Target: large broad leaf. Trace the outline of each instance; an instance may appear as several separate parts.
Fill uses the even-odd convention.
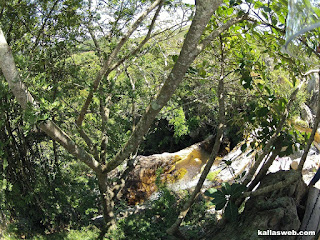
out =
[[[235,183],[236,184],[232,184],[231,187],[231,198],[233,199],[237,199],[242,193],[243,192],[246,190],[246,187],[243,185]]]
[[[260,117],[264,117],[268,114],[269,110],[269,108],[267,107],[263,107],[257,110],[257,116]]]
[[[209,197],[213,198],[213,194],[218,191],[218,190],[214,188],[211,188],[207,190],[204,192],[204,195]]]
[[[219,210],[223,209],[227,202],[226,197],[225,199],[225,194],[224,194],[220,191],[218,191],[212,194],[212,195],[214,199],[211,202],[215,205],[215,209],[218,210]]]
[[[251,76],[247,75],[249,76],[243,76],[240,80],[240,84],[246,89],[251,89],[252,91],[253,87],[252,84],[253,80]]]
[[[241,151],[244,152],[245,152],[245,151],[247,148],[247,143],[243,143],[245,144],[241,145]]]
[[[222,186],[221,190],[224,195],[231,195],[232,191],[231,190],[231,186],[228,182],[224,182],[223,184],[222,182]]]
[[[234,203],[230,202],[229,202],[225,210],[225,217],[230,220],[232,221],[236,221],[238,216],[238,209]]]

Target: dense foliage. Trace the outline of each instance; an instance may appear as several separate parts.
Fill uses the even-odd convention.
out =
[[[149,39],[145,39],[152,25],[152,14],[143,20],[118,51],[117,48],[141,13],[147,9],[154,1],[123,0],[119,1],[51,0],[16,0],[0,2],[0,17],[1,27],[10,46],[21,78],[40,107],[29,106],[23,110],[12,94],[4,77],[0,76],[0,204],[0,220],[10,232],[26,237],[39,233],[44,234],[59,232],[69,229],[79,229],[91,225],[90,219],[102,213],[97,176],[94,171],[78,160],[55,140],[38,129],[41,123],[51,120],[61,127],[75,142],[101,163],[108,162],[114,159],[135,130],[138,123],[143,117],[146,109],[153,101],[176,63],[191,21],[194,16],[195,6],[178,1],[163,1],[160,17]],[[284,34],[287,2],[283,0],[269,2],[257,1],[238,1],[230,0],[223,3],[213,15],[202,36],[202,41],[223,24],[242,15],[248,10],[250,18],[235,23],[206,46],[189,68],[176,92],[156,117],[139,148],[130,156],[176,151],[202,140],[209,135],[216,133],[218,124],[218,103],[217,84],[222,75],[225,81],[226,135],[233,147],[249,134],[258,129],[253,146],[264,146],[279,124],[288,103],[291,91],[301,82],[302,74],[312,67],[283,53],[280,49],[284,43]],[[119,220],[117,230],[110,234],[118,239],[160,239],[174,221],[182,204],[168,189],[162,188],[162,196],[140,215],[133,215]],[[292,153],[296,143],[304,144],[305,140],[286,122],[281,131],[281,145],[288,147],[284,155]],[[197,214],[190,212],[186,221],[190,226],[203,225],[206,205],[199,200]],[[299,93],[289,113],[289,118],[293,119],[300,115],[300,105],[309,97],[303,88]],[[101,78],[101,84],[95,87],[93,83],[105,66],[103,62],[116,52],[107,72]],[[84,102],[91,97],[83,121],[79,120]],[[220,210],[226,205],[235,207],[225,200],[224,195],[216,192],[223,199]],[[166,20],[166,16],[177,12],[179,16]],[[92,237],[96,237],[97,230],[93,230]]]

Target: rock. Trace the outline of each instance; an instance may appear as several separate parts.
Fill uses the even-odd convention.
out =
[[[297,214],[300,210],[300,204],[303,203],[303,198],[306,194],[307,188],[306,184],[301,179],[283,189],[255,197],[252,197],[246,202],[244,211],[240,216],[238,221],[226,223],[223,227],[217,227],[212,230],[207,231],[207,234],[204,240],[255,240],[262,239],[258,234],[258,230],[263,231],[271,230],[276,231],[290,231],[292,230],[299,231],[301,220],[301,214]],[[290,171],[283,171],[268,174],[262,181],[258,189],[265,187],[278,182],[294,174],[298,174],[292,170]],[[284,240],[295,239],[295,236],[268,236],[262,238],[265,239],[286,239]]]
[[[269,171],[269,172],[273,173],[278,171],[281,170],[290,170],[290,166],[292,162],[291,158],[289,157],[276,157],[272,165],[270,166]]]
[[[157,189],[156,183],[157,177],[160,182],[173,183],[183,178],[186,181],[191,181],[200,171],[202,166],[206,163],[209,158],[211,149],[212,149],[214,138],[210,135],[206,140],[174,153],[168,153],[156,154],[148,156],[137,156],[136,165],[129,175],[124,190],[124,195],[130,205],[141,203],[151,196]]]
[[[309,127],[311,127],[314,121],[314,118],[311,110],[304,102],[301,106],[301,116],[302,120],[303,120],[307,123]]]
[[[309,151],[309,155],[308,155],[306,160],[302,171],[303,179],[306,184],[309,184],[315,173],[320,165],[320,156],[319,154],[315,154],[314,155],[315,151]],[[297,158],[293,160],[289,157],[284,157],[280,158],[278,156],[270,167],[268,171],[273,173],[282,170],[288,170],[292,169],[297,170],[301,157]],[[315,185],[320,187],[320,182],[319,182]],[[298,155],[293,155],[296,156]]]

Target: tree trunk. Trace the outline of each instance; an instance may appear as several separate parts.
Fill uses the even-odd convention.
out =
[[[289,98],[289,101],[284,112],[281,117],[281,119],[278,125],[277,126],[276,130],[267,143],[264,147],[262,151],[261,155],[259,155],[257,160],[256,160],[254,164],[249,171],[244,182],[243,181],[243,185],[247,185],[252,181],[257,170],[264,158],[271,152],[272,148],[273,145],[274,147],[275,142],[278,137],[280,132],[286,121],[289,114],[289,111],[299,91],[306,81],[305,78],[296,88],[291,94]]]
[[[161,89],[155,98],[147,108],[145,113],[135,128],[131,136],[127,142],[111,161],[105,164],[98,161],[96,154],[89,152],[82,148],[73,141],[68,134],[61,129],[52,121],[47,121],[39,124],[39,127],[49,136],[65,148],[68,152],[91,168],[97,174],[103,202],[104,212],[106,223],[110,219],[113,225],[113,217],[112,212],[113,204],[110,199],[113,197],[108,186],[107,174],[113,170],[126,160],[131,154],[135,152],[142,141],[144,136],[148,131],[152,123],[159,112],[167,103],[183,79],[189,67],[202,50],[216,37],[232,25],[245,19],[245,17],[234,18],[222,25],[206,38],[201,41],[204,31],[214,12],[221,4],[222,0],[197,1],[196,12],[189,30],[187,34],[179,56],[170,74],[164,83]],[[10,47],[8,45],[1,29],[0,30],[0,66],[4,76],[17,100],[25,111],[29,105],[37,109],[38,106],[24,84],[21,80],[17,71]],[[107,60],[95,80],[92,88],[97,89],[101,80],[106,73],[111,70],[109,66],[122,47],[144,18],[155,8],[159,6],[159,10],[163,1],[157,0],[138,18],[125,36],[121,40]],[[78,125],[81,125],[87,108],[91,102],[90,95],[87,100],[82,109],[78,119]],[[93,90],[89,93],[93,95]],[[157,12],[155,18],[159,12]],[[108,228],[110,227],[108,222]]]
[[[320,231],[320,224],[319,226],[320,218],[320,190],[312,186],[309,190],[308,199],[307,201],[305,214],[300,228],[300,231],[315,231],[317,235]],[[315,236],[301,236],[296,240],[313,240]]]
[[[179,56],[171,72],[153,101],[148,106],[145,113],[140,120],[128,141],[122,149],[117,154],[114,159],[107,164],[106,172],[114,169],[130,156],[131,153],[135,151],[142,141],[144,136],[148,131],[156,116],[167,103],[183,79],[185,74],[192,63],[200,53],[199,44],[202,35],[212,15],[222,2],[221,0],[208,0],[206,1],[200,1],[197,5],[196,12],[189,30],[187,34]]]
[[[106,174],[99,174],[97,175],[100,194],[101,202],[103,210],[103,216],[105,224],[105,225],[101,230],[101,232],[99,238],[102,239],[109,229],[113,229],[116,225],[115,218],[113,210],[114,210],[114,203],[113,199],[114,193],[113,193],[110,181],[108,179],[108,175]]]
[[[210,157],[206,165],[194,190],[189,198],[182,208],[178,217],[175,222],[167,231],[168,234],[173,235],[177,237],[181,237],[181,234],[179,230],[179,227],[189,210],[193,204],[195,199],[198,195],[209,172],[215,160],[218,155],[220,147],[223,137],[223,133],[225,126],[225,100],[224,79],[225,75],[224,70],[224,54],[222,37],[220,35],[221,53],[221,72],[218,87],[218,92],[217,90],[219,101],[219,124],[215,141]]]

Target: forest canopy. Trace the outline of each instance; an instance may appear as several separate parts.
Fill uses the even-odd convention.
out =
[[[100,239],[114,229],[122,229],[114,239],[161,239],[168,233],[175,236],[182,220],[195,227],[201,220],[194,211],[204,211],[203,206],[186,215],[198,194],[208,173],[204,168],[204,179],[192,193],[179,202],[162,182],[157,185],[164,193],[149,212],[137,219],[132,216],[127,218],[119,217],[128,204],[121,196],[127,177],[135,166],[137,157],[177,151],[202,141],[212,134],[215,139],[207,169],[221,152],[221,144],[227,141],[231,149],[255,132],[255,139],[250,146],[263,151],[255,157],[258,162],[275,150],[285,147],[285,151],[277,154],[283,156],[292,154],[297,148],[306,146],[310,135],[303,136],[290,124],[297,120],[305,121],[308,127],[318,126],[316,122],[308,122],[301,113],[306,103],[316,116],[316,108],[312,105],[314,90],[310,81],[306,83],[306,72],[317,67],[319,53],[315,50],[319,43],[318,31],[308,34],[310,45],[302,46],[305,55],[295,59],[281,50],[285,42],[286,18],[288,13],[287,0],[260,1],[252,0],[197,0],[195,5],[178,0],[14,0],[0,2],[0,108],[2,113],[0,119],[0,238],[2,229],[27,238],[39,234],[61,233],[69,229],[78,230],[92,225],[92,218],[102,214],[104,222],[100,228]],[[154,215],[164,219],[159,230],[150,227]],[[254,172],[249,172],[244,182],[248,184],[253,178]],[[144,228],[151,228],[154,235],[145,235]],[[246,190],[250,191],[255,187],[251,184]],[[174,204],[176,210],[169,212]],[[135,228],[142,233],[136,233]]]

